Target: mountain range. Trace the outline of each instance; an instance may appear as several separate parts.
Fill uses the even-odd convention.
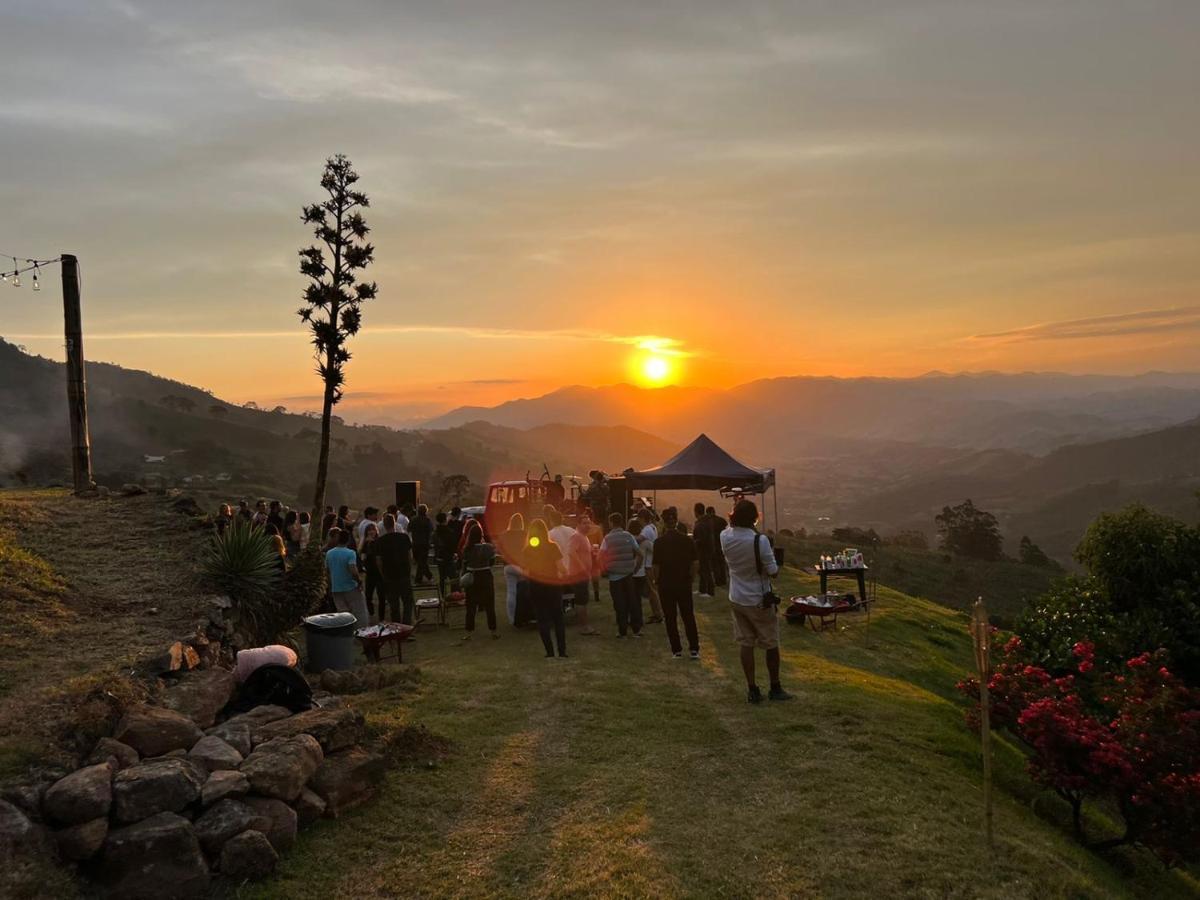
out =
[[[360,505],[388,500],[396,480],[421,480],[434,503],[445,475],[465,473],[474,485],[467,500],[478,501],[488,480],[549,472],[584,476],[593,467],[613,472],[659,464],[702,431],[746,462],[777,468],[781,524],[818,530],[849,523],[886,533],[914,528],[932,535],[936,512],[968,498],[999,517],[1010,550],[1026,534],[1064,562],[1095,514],[1138,500],[1181,517],[1195,518],[1200,477],[1200,374],[1151,373],[1135,376],[931,373],[918,379],[774,378],[723,389],[685,387],[575,386],[490,407],[463,407],[408,430],[334,420],[330,501]],[[102,484],[158,479],[210,490],[227,498],[270,495],[294,504],[308,501],[319,425],[311,413],[233,405],[191,385],[110,364],[87,364],[95,471]],[[65,482],[69,476],[64,367],[0,340],[0,484]]]
[[[1056,557],[1066,560],[1090,518],[1100,511],[1138,500],[1189,518],[1196,512],[1194,493],[1200,479],[1200,373],[1153,373],[1131,376],[1031,373],[931,374],[908,379],[791,377],[760,380],[723,390],[675,387],[652,390],[623,385],[594,388],[571,386],[540,397],[510,401],[491,408],[467,407],[426,422],[429,429],[482,420],[507,427],[528,428],[548,423],[623,422],[681,444],[703,431],[749,463],[778,468],[783,522],[815,529],[842,522],[891,530],[915,528],[929,533],[940,507],[969,498],[998,515],[1012,547],[1022,534],[1030,534]]]

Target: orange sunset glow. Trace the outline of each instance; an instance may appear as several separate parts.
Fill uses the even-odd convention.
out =
[[[279,30],[274,17],[249,7],[229,33],[184,4],[87,9],[55,25],[59,39],[106,47],[104,93],[68,92],[87,114],[56,124],[12,107],[7,158],[28,182],[60,184],[62,190],[8,191],[0,247],[70,247],[84,259],[89,355],[203,385],[229,400],[314,409],[310,347],[293,314],[302,289],[294,256],[305,235],[293,212],[310,197],[312,173],[334,146],[349,153],[371,193],[372,278],[380,285],[353,346],[345,410],[389,410],[390,421],[422,418],[464,403],[486,405],[571,384],[727,386],[780,375],[915,376],[930,371],[1135,372],[1200,366],[1200,315],[1192,298],[1200,270],[1190,149],[1200,141],[1188,79],[1167,64],[1187,32],[1107,1],[1090,32],[1098,46],[1075,46],[1071,16],[1047,8],[1026,18],[994,8],[946,15],[957,52],[947,55],[937,30],[907,29],[905,19],[780,9],[744,28],[734,7],[705,9],[698,32],[679,35],[664,19],[596,36],[595,52],[580,54],[532,11],[461,29],[435,11],[391,10],[383,23],[354,12],[330,35],[316,16]],[[38,353],[63,358],[53,304],[24,304],[7,309],[2,334]],[[18,52],[5,55],[7,82],[32,110],[52,107],[54,88],[31,75]],[[88,68],[66,55],[62,83],[89,84]],[[187,60],[186,72],[146,78],[169,58]],[[1052,42],[1056,78],[1040,78],[1041,52]],[[1103,118],[1070,114],[1105,96]],[[1143,98],[1181,114],[1157,121]],[[730,44],[717,54],[705,42],[720,33]],[[301,62],[320,57],[328,80]],[[62,159],[35,149],[51,139]],[[115,146],[138,146],[136,161]]]

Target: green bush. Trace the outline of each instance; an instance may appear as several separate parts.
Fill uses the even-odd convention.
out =
[[[1077,640],[1095,640],[1098,658],[1131,657],[1146,651],[1167,650],[1173,670],[1189,684],[1200,684],[1200,529],[1135,505],[1118,512],[1101,515],[1092,523],[1075,553],[1077,560],[1088,568],[1089,578],[1066,579],[1026,609],[1016,628],[1040,664],[1052,671],[1067,671],[1071,666],[1069,650]]]
[[[272,590],[280,580],[279,559],[274,542],[264,531],[236,518],[222,534],[214,536],[202,564],[203,575],[214,587],[226,593],[236,602],[241,599],[261,596]]]
[[[1073,650],[1074,645],[1081,641],[1094,641],[1097,656],[1103,659],[1123,658],[1129,654],[1128,637],[1103,590],[1092,578],[1073,576],[1056,583],[1045,595],[1028,605],[1016,622],[1014,630],[1019,635],[1029,661],[1057,675],[1073,671],[1077,663]]]

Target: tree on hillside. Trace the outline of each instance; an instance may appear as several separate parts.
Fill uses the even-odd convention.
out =
[[[223,404],[212,404],[209,408],[210,415],[219,418],[223,418],[228,414],[228,410]]]
[[[310,282],[304,293],[304,304],[297,313],[311,329],[318,374],[324,385],[319,456],[312,502],[314,519],[320,515],[324,507],[329,463],[330,433],[333,406],[341,399],[345,382],[345,368],[351,356],[346,346],[348,339],[361,329],[361,304],[376,297],[377,287],[374,282],[356,282],[356,272],[372,264],[374,248],[365,240],[369,229],[361,213],[369,204],[367,195],[353,188],[359,177],[346,157],[340,154],[328,159],[320,183],[328,198],[303,208],[302,220],[313,227],[313,232],[319,243],[300,250],[300,271]]]
[[[946,506],[939,515],[934,518],[943,549],[953,554],[984,560],[998,560],[1003,558],[1003,543],[996,517],[990,513],[979,509],[969,499],[955,507]]]
[[[161,398],[160,403],[170,409],[183,412],[190,412],[195,409],[195,401],[187,397],[175,395],[167,395]]]
[[[1040,567],[1048,567],[1052,565],[1050,558],[1026,535],[1020,538],[1018,557],[1022,564]]]
[[[443,478],[441,482],[441,489],[440,498],[443,505],[461,506],[463,499],[469,492],[473,485],[469,477],[463,474],[453,474]]]

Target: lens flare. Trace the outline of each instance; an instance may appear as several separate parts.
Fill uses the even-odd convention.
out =
[[[540,538],[536,536],[532,536],[529,540],[529,546],[536,548],[540,545]]]

